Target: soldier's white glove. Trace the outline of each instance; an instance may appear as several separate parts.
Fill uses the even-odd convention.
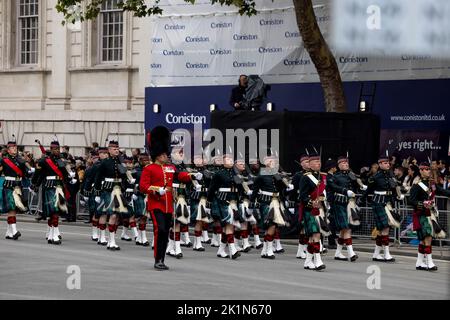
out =
[[[130,182],[130,184],[134,184],[136,180],[137,179],[132,179],[128,182]]]
[[[203,186],[198,184],[196,185],[195,186],[195,191],[199,192],[200,190],[201,192],[202,187]]]
[[[351,190],[348,190],[347,192],[347,196],[350,197],[355,197],[355,193]]]
[[[30,174],[34,173],[35,172],[35,168],[33,167],[31,167],[28,172]]]
[[[294,185],[293,184],[289,184],[286,190],[286,191],[290,191],[294,189]]]
[[[201,180],[203,178],[203,174],[199,172],[197,173],[195,173],[194,176],[196,180]]]
[[[166,191],[164,187],[160,187],[158,191],[159,195],[161,195],[161,196],[167,193],[166,192]]]
[[[90,197],[83,196],[84,201],[87,202],[88,202],[89,198]]]
[[[76,177],[75,176],[75,172],[71,171],[70,173],[69,171],[69,176],[72,178]]]
[[[246,193],[246,195],[251,196],[253,192],[252,190],[248,190]]]
[[[366,186],[368,185],[362,185],[361,188],[361,190],[366,191],[368,187]]]
[[[401,201],[404,200],[405,196],[402,194],[398,197],[396,198]]]
[[[101,200],[100,196],[96,196],[95,198],[95,202],[99,204],[101,201]]]
[[[134,194],[132,196],[132,200],[136,201],[138,198],[138,196]]]
[[[72,179],[70,182],[70,184],[74,184],[78,181],[76,179]]]

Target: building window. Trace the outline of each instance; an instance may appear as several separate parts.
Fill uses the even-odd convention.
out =
[[[18,0],[18,21],[19,43],[18,42],[19,49],[19,61],[21,65],[37,64],[38,60],[38,22],[39,0]]]
[[[123,11],[117,7],[118,0],[106,0],[102,3],[101,12],[101,62],[113,62],[122,61],[123,57]]]

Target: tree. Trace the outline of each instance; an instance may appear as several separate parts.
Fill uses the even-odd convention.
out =
[[[325,108],[327,112],[346,112],[347,110],[343,86],[338,67],[336,61],[329,48],[322,34],[318,25],[311,0],[293,0],[298,27],[304,43],[305,48],[309,54],[317,70],[324,93]],[[58,0],[56,7],[57,11],[63,14],[66,22],[73,23],[77,19],[82,21],[94,19],[98,16],[103,0]],[[158,5],[161,0],[154,0],[154,5],[147,5],[145,0],[119,0],[118,6],[126,11],[132,11],[136,17],[142,17],[161,14],[162,10]],[[255,7],[255,0],[211,0],[212,5],[218,3],[222,5],[235,6],[239,9],[239,14],[251,16],[257,14]],[[81,3],[85,3],[85,9],[80,11]],[[194,4],[196,0],[183,0],[187,2]]]

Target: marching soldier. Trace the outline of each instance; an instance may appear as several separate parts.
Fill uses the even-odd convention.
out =
[[[303,222],[300,217],[300,206],[299,189],[300,181],[303,176],[306,173],[310,171],[309,162],[309,154],[301,154],[299,164],[300,162],[301,170],[295,173],[292,179],[292,183],[294,187],[292,191],[288,193],[289,201],[294,203],[294,217],[297,218],[299,234],[299,241],[298,248],[296,256],[297,259],[306,259],[306,251],[308,243],[308,238],[305,233],[304,228]]]
[[[281,176],[278,172],[278,158],[273,155],[271,155],[264,158],[264,162],[265,168],[261,169],[260,175],[254,180],[253,189],[251,197],[251,202],[257,200],[260,206],[261,218],[266,231],[264,238],[264,242],[261,254],[261,258],[275,259],[273,242],[277,228],[285,226],[287,220],[286,211],[281,200],[282,192],[288,187],[287,191],[291,191],[293,189],[293,185],[286,186]]]
[[[211,216],[213,220],[213,231],[211,243],[211,247],[219,247],[222,239],[221,239],[223,231],[221,223],[220,212],[218,201],[214,196],[212,202],[210,202],[211,210]],[[214,174],[222,169],[223,163],[223,158],[220,154],[218,149],[217,151],[217,155],[212,158],[213,163],[206,168],[211,174],[211,179]]]
[[[148,195],[147,208],[152,217],[155,243],[154,250],[154,255],[155,261],[154,268],[158,270],[168,270],[169,268],[164,264],[164,260],[169,236],[169,229],[171,225],[173,217],[173,182],[175,178],[182,183],[189,183],[191,179],[190,175],[186,172],[177,171],[175,166],[169,163],[170,133],[167,128],[160,126],[154,128],[151,133],[150,153],[153,163],[144,167],[140,180],[140,191]]]
[[[333,200],[331,204],[332,208],[333,221],[336,229],[340,233],[339,235],[337,248],[335,254],[335,260],[350,261],[355,261],[358,257],[353,250],[351,232],[350,226],[357,213],[356,208],[349,208],[349,201],[355,203],[355,192],[358,188],[355,175],[349,170],[349,162],[347,157],[342,156],[338,158],[337,164],[339,170],[333,175],[329,175],[327,178],[327,188],[333,196]],[[346,246],[348,254],[348,258],[342,254],[343,246]],[[356,210],[353,212],[350,210]]]
[[[127,178],[125,166],[122,163],[119,157],[119,145],[117,141],[110,140],[108,146],[109,157],[101,161],[101,163],[98,168],[95,180],[95,200],[100,210],[102,210],[102,215],[106,214],[109,218],[108,224],[108,228],[110,236],[107,245],[107,249],[113,251],[120,250],[120,248],[115,241],[115,237],[118,226],[118,218],[120,218],[121,214],[127,214],[128,212],[125,199],[122,193],[122,186]]]
[[[144,168],[150,164],[150,156],[146,153],[141,153],[138,158],[139,160],[139,165],[136,169],[135,174],[136,183],[134,196],[136,196],[133,201],[134,205],[135,219],[139,222],[139,227],[138,234],[136,238],[136,245],[149,246],[149,242],[146,236],[147,215],[146,204],[146,195],[140,191],[139,186],[141,178]],[[130,224],[131,228],[136,227],[131,222]]]
[[[435,201],[435,196],[439,194],[450,197],[450,190],[442,189],[435,181],[431,180],[430,163],[422,162],[419,167],[421,178],[419,182],[413,185],[410,191],[409,203],[414,207],[413,216],[413,228],[417,233],[418,238],[420,242],[418,249],[418,256],[416,264],[416,270],[422,270],[435,271],[439,269],[434,263],[432,257],[432,238],[445,238],[445,233],[439,225],[437,221],[437,213]]]
[[[320,156],[316,153],[309,156],[309,163],[310,171],[306,172],[301,178],[299,184],[299,197],[301,202],[300,211],[300,218],[303,222],[306,236],[308,237],[307,252],[304,267],[306,269],[319,271],[326,268],[321,259],[320,252],[320,240],[321,234],[328,235],[328,229],[324,215],[324,208],[325,194],[324,196],[326,175],[320,172],[321,164]]]
[[[131,228],[133,233],[134,239],[138,236],[135,218],[134,203],[133,201],[138,198],[134,193],[135,182],[136,180],[133,176],[135,173],[133,161],[133,157],[128,157],[124,154],[122,160],[126,168],[126,172],[127,178],[123,185],[125,190],[124,195],[127,205],[128,212],[121,214],[122,229],[121,240],[124,241],[132,241],[131,237],[126,232]]]
[[[95,165],[93,169],[94,171],[92,179],[92,184],[89,199],[94,202],[95,211],[95,215],[93,221],[93,227],[95,227],[94,224],[97,223],[98,233],[97,231],[98,237],[97,244],[99,245],[106,246],[108,243],[106,239],[106,227],[107,217],[106,212],[103,211],[104,205],[105,205],[104,201],[99,203],[95,200],[98,194],[102,194],[95,190],[95,180],[100,166],[102,162],[109,158],[108,147],[98,147],[99,160]]]
[[[404,195],[401,194],[396,181],[390,169],[389,156],[380,156],[378,160],[379,170],[375,175],[369,178],[368,183],[368,187],[363,194],[357,203],[359,207],[366,199],[369,194],[373,194],[372,207],[377,229],[382,234],[377,236],[375,249],[372,261],[393,262],[396,260],[390,255],[389,248],[389,233],[390,227],[400,227],[399,219],[398,215],[394,212],[392,207],[395,203],[395,199],[400,200],[404,200]],[[384,252],[384,257],[380,253],[382,248]]]
[[[259,209],[257,209],[255,203],[251,204],[253,208],[252,213],[250,217],[246,218],[249,226],[249,230],[253,235],[254,243],[251,248],[261,249],[263,247],[263,243],[260,239],[260,233],[259,224],[260,222]],[[249,167],[247,171],[247,176],[248,180],[247,184],[251,191],[253,192],[254,181],[260,173],[260,164],[256,154],[256,157],[249,159]]]
[[[60,144],[57,140],[51,142],[50,147],[50,155],[42,157],[38,163],[35,174],[32,179],[32,184],[30,188],[31,192],[36,192],[41,184],[43,184],[43,216],[47,217],[49,226],[47,238],[49,244],[53,244],[57,245],[61,244],[61,237],[59,229],[59,216],[63,213],[68,213],[67,199],[70,195],[66,186],[67,183],[76,183],[74,172],[68,172],[66,165],[61,157],[60,150]]]
[[[93,192],[93,186],[97,168],[100,163],[99,160],[99,154],[95,151],[90,152],[90,166],[88,166],[85,172],[85,178],[81,187],[81,194],[88,208],[90,219],[91,224],[92,222],[92,233],[91,237],[92,241],[97,242],[99,237],[98,228],[98,218],[96,212],[96,207],[95,196]]]
[[[240,254],[235,246],[234,233],[235,227],[240,228],[240,215],[238,207],[239,195],[239,188],[234,179],[235,174],[233,169],[234,165],[233,155],[228,153],[223,155],[223,169],[215,173],[212,178],[211,183],[209,187],[207,199],[211,204],[217,197],[217,211],[216,213],[219,217],[223,231],[217,256],[223,258],[227,258],[228,255],[225,251],[227,244],[229,248],[229,255],[233,259],[239,258]]]
[[[192,245],[190,239],[188,229],[188,225],[190,221],[190,213],[187,204],[187,185],[185,182],[178,180],[179,176],[175,174],[172,186],[175,197],[174,199],[175,203],[175,222],[172,230],[169,235],[169,244],[167,250],[167,254],[176,258],[179,259],[183,257],[181,246],[181,235],[183,235],[183,242],[186,247],[191,247]],[[181,147],[177,146],[172,149],[171,158],[176,171],[179,172],[186,171],[186,168],[183,162],[184,158],[184,153]],[[197,177],[201,180],[201,173],[196,173]],[[192,180],[187,180],[188,184]]]
[[[191,222],[194,226],[194,240],[193,251],[205,251],[205,249],[202,245],[203,231],[203,226],[211,221],[210,211],[206,196],[207,196],[208,186],[212,178],[211,172],[204,170],[204,161],[201,153],[198,155],[194,155],[194,161],[195,171],[203,174],[203,178],[200,180],[195,180],[191,185],[190,202],[191,218]]]
[[[2,199],[2,213],[7,213],[7,226],[6,239],[10,239],[17,240],[22,234],[17,230],[16,221],[16,215],[18,210],[25,212],[27,209],[23,203],[22,198],[22,190],[21,186],[22,180],[26,175],[33,173],[35,169],[33,168],[28,169],[26,165],[25,160],[17,155],[17,145],[15,141],[9,141],[7,144],[7,154],[0,161],[0,170],[4,175],[3,190],[0,196],[1,201]]]

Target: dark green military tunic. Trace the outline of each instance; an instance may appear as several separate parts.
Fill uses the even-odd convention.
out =
[[[363,204],[369,194],[373,194],[372,205],[373,212],[375,217],[375,221],[377,230],[381,231],[381,230],[389,227],[388,218],[385,209],[386,204],[389,202],[393,205],[395,200],[397,183],[391,171],[387,170],[379,170],[375,175],[369,178],[368,183],[368,187],[361,198],[359,202]],[[385,195],[379,195],[375,192],[382,192],[387,194]]]
[[[25,164],[25,160],[18,156],[12,156],[7,154],[4,158],[0,159],[0,166],[5,179],[2,185],[2,188],[0,196],[0,213],[6,213],[10,211],[16,211],[17,209],[14,199],[13,194],[15,187],[22,187],[22,178],[27,175],[27,168]],[[8,165],[5,161],[5,159],[9,159],[12,163],[20,169],[23,175],[22,177]]]
[[[348,203],[349,199],[347,195],[347,191],[350,190],[356,193],[357,187],[356,177],[351,171],[347,170],[342,171],[340,170],[333,175],[327,175],[327,198],[332,208],[331,213],[332,211],[333,218],[337,231],[339,231],[350,228],[348,219],[347,208]]]

